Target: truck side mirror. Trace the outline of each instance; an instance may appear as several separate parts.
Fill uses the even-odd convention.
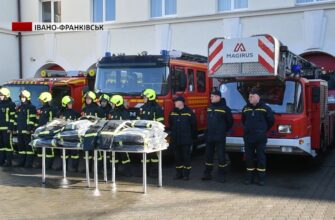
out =
[[[312,87],[312,103],[320,103],[320,87]]]

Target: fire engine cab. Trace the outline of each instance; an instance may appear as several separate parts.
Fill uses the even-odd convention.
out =
[[[203,56],[184,53],[179,51],[161,51],[161,55],[148,55],[145,51],[138,55],[112,55],[106,52],[106,56],[101,58],[97,65],[97,70],[95,86],[96,93],[112,95],[117,94],[123,96],[127,104],[132,119],[135,119],[139,112],[139,108],[144,104],[141,94],[145,89],[150,88],[156,91],[157,95],[157,102],[163,107],[164,111],[165,124],[168,128],[168,118],[169,114],[174,107],[173,96],[180,95],[184,97],[188,106],[193,109],[197,118],[199,134],[199,138],[203,140],[203,132],[206,127],[206,111],[209,101],[209,94],[212,87],[211,79],[208,78],[207,71],[207,58]]]
[[[69,95],[74,98],[74,103],[73,107],[76,111],[81,112],[82,106],[82,102],[83,90],[88,89],[89,82],[94,80],[94,72],[72,71],[64,72],[66,71],[42,70],[39,78],[23,79],[13,80],[5,83],[3,87],[7,87],[11,91],[11,95],[12,99],[16,104],[20,103],[19,95],[22,90],[28,90],[31,94],[31,100],[32,104],[39,108],[43,105],[38,100],[39,95],[43,92],[50,92],[53,97],[52,105],[56,107],[61,107],[61,100],[64,96]]]
[[[241,120],[241,110],[247,104],[249,90],[253,87],[257,87],[262,94],[262,99],[275,112],[275,124],[268,133],[268,140],[266,148],[267,153],[316,156],[325,151],[334,140],[334,111],[329,110],[328,99],[328,87],[327,82],[321,79],[321,71],[313,64],[289,51],[287,47],[274,37],[269,35],[258,35],[247,38],[235,39],[214,38],[208,43],[209,59],[208,64],[210,77],[218,80],[220,90],[228,105],[232,110],[235,122],[227,138],[227,150],[234,158],[235,152],[244,152],[243,127]]]

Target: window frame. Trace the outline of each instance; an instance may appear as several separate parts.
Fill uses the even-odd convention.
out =
[[[54,3],[56,2],[60,2],[61,6],[62,4],[62,0],[40,0],[40,21],[44,23],[61,23],[62,21],[62,10],[59,12],[61,12],[60,15],[60,20],[59,22],[55,22],[55,18],[54,20],[55,14]],[[44,22],[43,19],[43,6],[42,6],[44,2],[50,2],[51,11],[50,13],[51,21],[49,22]]]
[[[188,68],[187,71],[187,89],[186,91],[190,93],[195,93],[196,91],[196,71],[192,68]],[[191,92],[190,88],[190,74],[191,74],[193,79],[192,84],[193,87]]]
[[[237,0],[229,0],[230,2],[230,9],[228,10],[220,10],[219,5],[220,5],[219,1],[221,0],[217,0],[216,3],[217,4],[216,8],[218,13],[227,13],[232,12],[245,11],[249,9],[249,0],[247,0],[247,7],[245,8],[235,8],[235,1]]]
[[[107,22],[106,17],[106,1],[108,0],[102,0],[102,21],[100,22],[95,22],[94,19],[94,1],[96,0],[91,0],[91,20],[93,23],[97,23],[110,24],[115,23],[116,19],[116,0],[114,0],[114,11],[115,17],[114,15],[114,20],[108,20]]]
[[[197,69],[196,68],[195,75],[196,91],[199,93],[206,93],[208,85],[207,86],[206,72],[205,70]],[[204,90],[202,91],[199,90],[199,77],[200,79],[199,75],[200,73],[204,75],[203,79],[204,81]]]
[[[174,14],[168,14],[168,16],[165,12],[165,10],[166,0],[162,0],[161,16],[153,17],[151,12],[152,6],[152,0],[149,0],[149,18],[152,19],[157,19],[168,18],[172,18],[177,17],[177,0],[176,1],[176,9]]]
[[[321,4],[331,2],[335,0],[312,0],[312,2],[308,2],[298,3],[298,0],[295,0],[295,5],[300,6],[306,5]]]

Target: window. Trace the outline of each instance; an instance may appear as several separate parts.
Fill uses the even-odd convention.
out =
[[[198,92],[205,92],[206,90],[206,76],[205,72],[201,71],[197,71],[197,88]]]
[[[171,77],[172,87],[172,93],[174,94],[177,92],[183,92],[185,91],[187,86],[187,82],[186,78],[185,69],[183,68],[179,68],[177,67],[173,69]]]
[[[236,10],[239,10],[248,8],[248,0],[218,0],[218,11],[220,12]]]
[[[115,0],[93,0],[93,22],[103,22],[114,21],[116,16],[115,7]]]
[[[42,18],[42,22],[61,22],[61,1],[59,0],[43,0],[41,1],[42,7],[42,14],[41,12]]]
[[[188,91],[190,92],[194,92],[195,88],[194,77],[194,70],[192,69],[188,69]]]
[[[296,0],[296,3],[299,4],[307,4],[312,3],[323,2],[330,1],[328,0]]]
[[[152,18],[159,17],[167,16],[176,14],[176,0],[150,0],[151,5],[151,16]]]
[[[5,86],[10,90],[11,94],[12,101],[17,105],[21,104],[20,103],[20,100],[19,95],[22,90],[28,90],[31,94],[31,103],[38,108],[42,107],[42,105],[38,98],[41,93],[43,92],[47,92],[50,90],[49,86],[45,85],[41,85],[23,84],[22,85],[18,84],[9,84]]]
[[[262,94],[262,99],[275,113],[286,114],[297,114],[303,112],[303,92],[301,84],[299,82],[289,81],[285,81],[285,84],[280,85],[275,82],[267,81],[249,81],[247,82],[242,82],[238,83],[236,82],[221,84],[220,89],[222,95],[226,100],[227,105],[230,107],[233,112],[240,112],[246,104],[248,97],[250,89],[257,84]]]
[[[168,91],[167,76],[167,66],[137,67],[128,67],[124,66],[122,67],[98,68],[96,77],[95,88],[98,93],[116,94],[125,95],[140,95],[145,88],[150,88],[156,91],[157,95],[166,95]]]

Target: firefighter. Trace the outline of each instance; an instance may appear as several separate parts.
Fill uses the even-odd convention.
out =
[[[265,148],[267,141],[267,131],[273,126],[274,122],[274,115],[270,107],[265,104],[260,98],[260,91],[256,88],[252,88],[249,93],[248,104],[243,108],[242,113],[242,123],[244,127],[244,135],[246,162],[246,177],[245,184],[249,184],[253,183],[254,179],[254,174],[257,170],[258,178],[258,184],[262,186],[265,184],[266,162]],[[254,162],[254,155],[256,150],[257,168],[255,167]]]
[[[15,160],[15,165],[18,166],[32,167],[33,162],[35,157],[35,154],[32,148],[29,144],[31,141],[31,135],[34,131],[36,125],[36,107],[30,103],[31,96],[30,92],[26,90],[22,90],[19,96],[21,103],[17,108],[16,113],[17,117],[16,122],[16,129],[18,141],[18,157],[16,161]]]
[[[161,106],[156,102],[156,92],[152,89],[145,89],[142,94],[142,96],[144,100],[144,104],[140,109],[140,113],[137,119],[146,120],[151,120],[159,122],[164,123],[164,119],[163,110]],[[147,161],[149,165],[149,176],[156,177],[158,172],[158,158],[157,153],[150,153],[152,154],[148,154]]]
[[[85,101],[85,105],[82,111],[81,116],[91,116],[102,117],[103,115],[99,107],[96,103],[96,95],[94,92],[90,91],[88,91],[84,96]]]
[[[73,106],[74,100],[72,97],[68,96],[64,96],[62,99],[61,104],[62,104],[62,108],[60,112],[60,118],[62,118],[66,120],[72,120],[70,121],[77,120],[80,116],[80,114],[73,109]],[[76,172],[78,168],[79,158],[79,151],[77,150],[67,150],[66,153],[67,154],[66,156],[68,159],[68,168],[70,172]]]
[[[219,174],[219,182],[225,183],[225,178],[227,166],[226,155],[225,156],[226,135],[227,131],[232,127],[233,123],[233,119],[230,108],[226,105],[224,99],[221,98],[221,92],[217,90],[213,90],[211,93],[211,103],[207,110],[207,137],[206,142],[205,165],[205,170],[203,175],[202,180],[211,180],[212,176],[211,174],[214,167],[213,158],[216,149],[218,153],[219,164],[218,162]]]
[[[10,90],[4,87],[0,89],[0,166],[11,166],[12,162],[13,153],[12,136],[14,128],[15,116],[15,103],[11,101],[10,94]]]
[[[103,94],[99,97],[99,101],[101,114],[102,117],[107,119],[109,114],[111,110],[111,107],[109,103],[110,97],[108,95],[104,94]]]
[[[82,111],[81,114],[81,116],[90,116],[103,117],[103,115],[98,105],[96,104],[97,98],[95,93],[91,91],[89,91],[85,93],[84,98],[85,102],[85,106]],[[83,154],[81,160],[79,160],[78,171],[79,172],[85,172],[86,168],[85,163],[85,157]],[[88,160],[92,160],[93,156],[92,157],[92,152],[90,152]],[[100,155],[98,159],[100,162],[102,159],[102,157]]]
[[[124,106],[124,100],[122,96],[120,95],[113,95],[110,100],[112,107],[112,109],[109,114],[109,119],[112,120],[129,120],[130,118],[129,112],[127,110]],[[122,165],[123,169],[123,170],[122,174],[129,177],[129,176],[133,175],[131,174],[130,161],[131,163],[130,158],[128,153],[116,153],[115,158],[116,156],[115,161],[119,170],[120,165]],[[111,157],[110,158],[110,162],[112,162]]]
[[[176,175],[174,179],[180,179],[189,180],[190,173],[191,169],[191,151],[193,143],[197,136],[196,123],[196,118],[194,113],[189,107],[185,105],[185,98],[179,96],[174,99],[175,108],[171,112],[169,116],[169,129],[171,132],[171,146],[173,147],[174,151],[176,167]]]
[[[47,92],[42,92],[39,97],[39,101],[43,104],[41,108],[37,110],[38,116],[38,118],[37,123],[38,127],[46,125],[49,121],[50,123],[56,115],[56,110],[51,105],[52,97],[51,93]],[[51,168],[55,155],[54,149],[47,148],[46,151],[46,168]],[[42,156],[42,149],[38,147],[37,152],[37,157],[34,162],[33,165],[34,168],[41,168]]]

